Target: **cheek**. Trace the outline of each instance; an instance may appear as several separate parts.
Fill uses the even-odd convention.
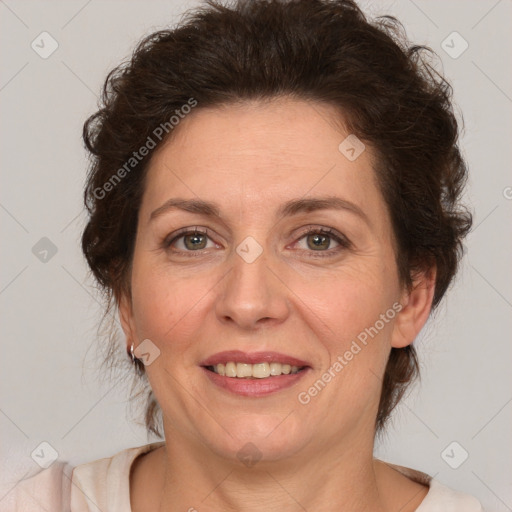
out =
[[[317,414],[325,414],[337,425],[360,417],[377,407],[381,391],[383,374],[389,354],[391,335],[396,314],[394,296],[384,288],[384,282],[375,279],[363,280],[359,277],[352,279],[338,279],[333,285],[326,280],[322,294],[316,286],[302,288],[302,292],[308,299],[309,314],[306,321],[315,339],[317,352],[323,354],[320,358],[321,365],[301,389],[302,394],[298,397],[301,404],[307,400],[316,411],[328,411]],[[303,308],[304,315],[307,309]]]
[[[144,262],[141,257],[140,261],[134,260],[132,276],[132,294],[134,317],[137,334],[140,340],[148,338],[158,345],[160,350],[176,352],[190,346],[190,341],[194,336],[201,322],[197,315],[204,315],[204,309],[211,298],[211,291],[219,279],[212,273],[181,272],[168,266],[157,263],[148,258]]]
[[[325,400],[336,410],[351,403],[353,407],[359,407],[361,403],[371,402],[379,395],[381,383],[379,376],[383,373],[389,353],[391,336],[396,312],[399,286],[394,266],[385,264],[383,259],[371,258],[364,264],[348,265],[341,271],[321,276],[317,274],[314,279],[296,278],[292,288],[308,307],[297,305],[300,309],[312,335],[317,340],[318,348],[323,353],[320,358],[321,368],[309,384],[321,389],[322,385],[314,384],[320,376],[330,381],[328,392],[323,392],[320,401]],[[317,391],[312,389],[313,396]]]
[[[174,302],[175,294],[172,290],[172,286],[165,277],[154,271],[152,272],[135,274],[132,279],[132,293],[135,322],[139,337],[150,338],[160,338],[159,331],[166,329],[171,329],[175,322],[175,317],[177,304]]]
[[[366,264],[352,264],[336,271],[308,276],[295,274],[294,281],[290,286],[311,312],[311,318],[317,317],[317,323],[325,325],[322,331],[326,333],[327,338],[346,341],[354,338],[366,328],[374,325],[379,319],[381,315],[392,309],[392,305],[399,298],[399,288],[395,270],[381,262],[366,262]],[[379,322],[380,330],[387,332],[390,322],[386,322],[386,328],[382,327]],[[387,318],[394,317],[393,310]]]

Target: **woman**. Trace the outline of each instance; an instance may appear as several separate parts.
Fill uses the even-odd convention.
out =
[[[140,43],[130,62],[115,69],[106,80],[102,107],[84,125],[84,141],[93,158],[84,198],[90,216],[81,244],[92,273],[108,295],[108,307],[118,311],[127,351],[138,375],[149,387],[145,426],[165,440],[73,468],[57,464],[18,486],[20,496],[28,488],[47,509],[161,511],[345,510],[356,511],[481,511],[477,499],[448,488],[424,473],[373,459],[374,440],[419,369],[412,343],[454,278],[471,218],[459,201],[468,170],[457,146],[458,126],[452,110],[450,85],[421,58],[424,47],[409,47],[397,21],[388,17],[370,23],[353,1],[302,0],[291,2],[241,1],[229,8],[212,3],[190,15],[180,27],[155,33]]]

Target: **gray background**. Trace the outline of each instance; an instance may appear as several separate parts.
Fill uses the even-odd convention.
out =
[[[59,459],[76,464],[112,455],[122,449],[147,443],[146,431],[127,417],[126,402],[128,391],[125,385],[99,381],[95,372],[94,345],[101,309],[78,246],[85,217],[82,207],[82,190],[87,162],[81,139],[82,121],[96,109],[97,96],[107,72],[125,58],[142,35],[176,22],[181,13],[198,2],[158,1],[38,1],[0,0],[1,75],[0,84],[2,185],[0,195],[0,216],[2,228],[0,302],[2,308],[0,374],[1,466],[10,468],[1,476],[0,501],[19,478],[39,468],[29,454],[44,440],[58,452]],[[442,58],[444,71],[454,87],[456,108],[464,114],[465,128],[461,146],[472,171],[466,200],[475,212],[475,227],[467,240],[467,252],[457,281],[436,316],[428,322],[416,343],[423,368],[421,385],[415,386],[394,415],[394,421],[376,448],[377,457],[427,472],[449,486],[477,495],[487,511],[512,511],[512,467],[510,427],[512,418],[511,353],[512,302],[510,217],[512,205],[511,142],[511,0],[465,1],[388,0],[361,4],[369,14],[394,14],[402,21],[413,42],[430,45]],[[43,30],[49,32],[60,46],[45,60],[30,47]],[[470,46],[455,59],[440,45],[456,30]],[[51,240],[58,252],[37,256],[32,249],[44,236]],[[461,50],[463,42],[452,36],[447,41],[453,53]],[[467,450],[469,458],[455,470],[444,459],[456,464],[464,454]],[[459,445],[445,450],[455,440]]]

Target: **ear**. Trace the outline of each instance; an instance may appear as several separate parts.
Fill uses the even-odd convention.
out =
[[[127,352],[132,343],[135,343],[136,339],[135,332],[135,327],[133,317],[132,306],[130,298],[124,293],[122,293],[120,298],[118,307],[119,311],[120,322],[124,333],[126,338]]]
[[[402,348],[411,344],[419,333],[426,322],[430,313],[435,290],[436,274],[436,268],[432,268],[420,273],[414,278],[411,290],[404,290],[400,302],[402,308],[396,317],[391,342],[392,347],[397,348]]]

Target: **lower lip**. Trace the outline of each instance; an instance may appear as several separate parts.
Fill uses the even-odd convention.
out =
[[[222,376],[203,367],[203,370],[211,381],[218,386],[233,393],[241,396],[256,397],[263,397],[290,387],[297,383],[309,371],[309,367],[295,374],[275,376],[260,379],[236,378]]]

